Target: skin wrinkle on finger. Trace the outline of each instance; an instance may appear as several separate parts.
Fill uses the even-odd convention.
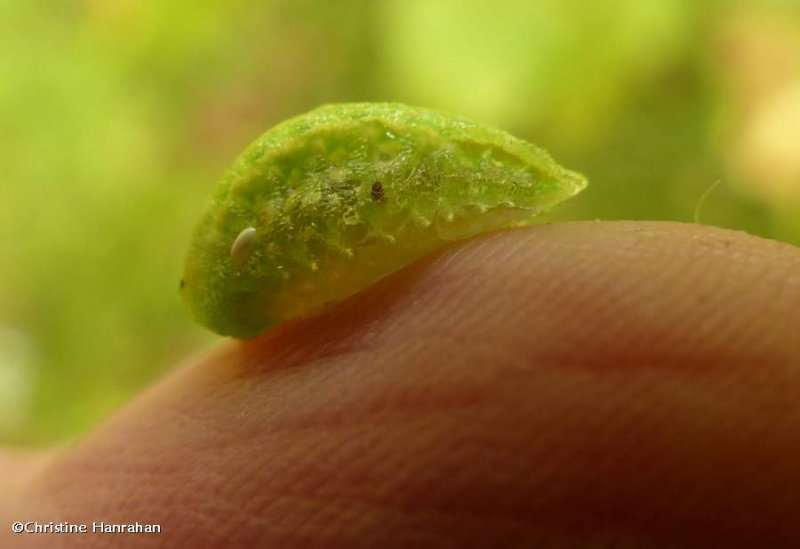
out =
[[[382,462],[384,460],[378,460]]]
[[[425,284],[422,295],[412,291],[410,299],[406,299],[403,305],[405,309],[411,309],[414,314],[420,314],[414,306],[420,302],[424,302],[432,295],[439,303],[446,305],[449,317],[458,321],[464,315],[459,315],[459,303],[464,300],[449,300],[453,303],[447,303],[447,297],[454,295],[458,296],[464,293],[464,285],[473,283],[473,281],[495,276],[490,272],[481,272],[480,267],[462,268],[463,262],[468,262],[470,257],[486,246],[487,240],[478,240],[463,248],[456,248],[454,256],[446,255],[442,261],[435,261],[425,273]],[[492,265],[496,265],[506,263],[508,258],[520,252],[517,248],[513,247],[499,250],[504,254],[498,258],[496,252],[489,257]],[[319,344],[312,345],[316,352],[324,354],[325,348],[323,340],[331,340],[341,347],[341,338],[334,337],[330,338],[317,337]],[[552,285],[563,285],[563,276],[553,276],[545,279]],[[529,261],[525,269],[513,273],[517,276],[524,275],[532,269]],[[447,273],[443,282],[437,285],[437,274],[440,270]],[[509,281],[510,292],[514,292],[513,277]],[[587,261],[587,265],[584,271],[591,268],[595,262]],[[464,307],[469,306],[471,300],[466,300]],[[491,306],[492,299],[483,300]],[[453,265],[454,269],[446,269],[447,265]],[[626,297],[623,291],[621,298]],[[460,258],[457,262],[453,258]],[[327,331],[322,333],[327,336]],[[591,284],[591,278],[587,281]],[[549,288],[541,288],[545,291]]]
[[[751,296],[753,292],[747,292],[746,288],[736,287],[736,265],[730,268],[716,270],[721,274],[714,280],[707,282],[703,280],[695,286],[699,286],[688,290],[693,293],[699,289],[713,296],[715,291],[718,295],[718,299],[706,304],[702,316],[695,313],[694,317],[702,320],[693,331],[686,330],[682,322],[672,322],[668,328],[675,330],[684,329],[683,338],[695,336],[687,342],[698,346],[696,339],[698,328],[701,332],[703,327],[715,322],[719,323],[728,322],[729,330],[745,337],[755,332],[751,330],[745,330],[738,326],[730,327],[731,321],[736,321],[743,315],[731,315],[729,310],[726,310],[726,301],[733,301]],[[694,268],[697,264],[693,259],[688,262],[688,269],[684,267],[684,262],[679,262],[675,265],[668,265],[671,270],[687,274],[683,286],[689,286],[695,276],[702,276],[708,278],[706,272],[707,268],[701,271]],[[667,317],[671,311],[678,312],[674,316],[680,318],[691,312],[685,310],[693,306],[690,293],[681,300],[675,300],[667,311]],[[652,302],[663,309],[663,297],[658,295],[660,288],[654,285],[652,296],[639,296],[640,300],[645,303],[641,306],[647,307],[647,303]],[[739,336],[736,342],[744,343]],[[716,271],[711,269],[712,276]],[[639,281],[644,277],[637,277]],[[764,347],[772,347],[770,344]]]
[[[596,315],[600,325],[604,327],[604,335],[610,341],[620,340],[623,335],[627,335],[628,352],[634,351],[633,359],[637,358],[633,344],[641,346],[640,353],[648,348],[650,341],[634,338],[630,324],[621,324],[617,319],[622,318],[629,322],[631,314],[638,315],[638,323],[654,333],[653,326],[658,325],[665,333],[654,332],[657,337],[662,335],[686,346],[687,329],[680,321],[675,322],[675,315],[667,315],[667,320],[659,322],[660,313],[664,306],[660,288],[664,275],[650,289],[652,295],[643,296],[631,291],[624,286],[611,288],[603,293],[602,286],[594,282],[592,262],[585,266],[570,255],[570,265],[560,270],[561,276],[551,276],[545,280],[561,280],[555,296],[551,288],[541,288],[541,295],[547,295],[549,308],[540,315],[550,325],[571,322],[576,314]],[[494,287],[492,297],[481,296],[479,291],[474,293],[464,292],[469,296],[461,305],[461,309],[475,306],[474,301],[498,304],[512,315],[516,309],[502,302],[504,298],[516,298],[517,292],[512,278],[507,284]],[[718,299],[704,307],[704,322],[696,328],[702,332],[704,327],[731,321]],[[552,342],[566,341],[566,348],[573,348],[580,339],[581,334],[565,334],[570,337],[547,337]],[[706,344],[696,338],[690,338],[685,354],[691,354],[697,347]],[[440,319],[437,329],[441,330],[452,318],[458,323],[458,314]],[[582,290],[583,301],[569,299],[579,285]],[[485,275],[474,276],[474,280],[483,280],[492,276],[491,272]],[[687,273],[686,269],[673,267],[671,273]],[[687,307],[685,303],[675,302],[670,308]],[[518,313],[518,320],[530,312],[529,308]],[[741,352],[748,354],[746,350],[734,349],[730,353],[737,355]],[[427,330],[428,326],[420,322],[419,333]],[[741,341],[741,348],[749,346],[749,342]],[[576,281],[575,273],[581,273],[581,279]],[[742,293],[738,288],[736,294],[741,297]],[[459,324],[459,329],[463,332],[465,327]],[[478,322],[481,317],[472,315]],[[712,286],[706,289],[712,294]],[[599,345],[605,345],[607,341],[601,341]],[[704,338],[711,334],[702,334]],[[675,336],[676,331],[681,337]],[[634,279],[646,278],[641,276]]]
[[[245,440],[247,440],[251,437],[245,437],[244,436]],[[231,484],[236,485],[236,482],[232,482]]]
[[[374,423],[387,420],[380,413],[389,408],[396,417],[401,412],[400,419],[436,412],[445,412],[474,404],[480,395],[473,389],[488,379],[476,367],[455,378],[447,371],[419,372],[411,373],[381,369],[381,364],[376,362],[373,352],[382,352],[381,362],[408,363],[424,357],[420,352],[430,348],[428,341],[423,339],[402,347],[396,347],[383,352],[380,348],[367,350],[344,356],[329,357],[311,362],[302,369],[271,375],[280,377],[281,393],[285,404],[270,411],[271,434],[312,428],[321,429],[332,426]],[[326,392],[309,401],[307,397],[307,386],[312,380],[316,385],[339,389],[334,392]],[[253,433],[237,432],[233,426],[234,438],[249,438]],[[228,394],[236,394],[238,399],[243,396],[241,390],[229,390]],[[261,390],[260,398],[270,400]],[[440,347],[445,343],[437,339],[436,345]],[[288,395],[296,396],[287,402]],[[318,414],[321,409],[325,411],[324,415]],[[469,361],[462,366],[471,366]]]
[[[547,271],[537,278],[546,280],[544,287],[537,288],[541,291],[538,295],[547,295],[552,302],[551,310],[546,311],[542,316],[556,314],[560,317],[572,317],[577,314],[587,314],[582,303],[570,303],[570,299],[565,299],[564,294],[570,292],[569,285],[570,270],[562,269],[552,266],[543,265],[541,269]],[[531,313],[537,314],[535,307],[517,308],[508,306],[506,302],[518,299],[519,290],[512,277],[507,284],[500,285],[500,291],[495,294],[493,300],[483,300],[496,303],[501,309],[509,311],[517,317],[513,320],[519,323],[530,321]],[[594,286],[596,286],[592,272],[595,268],[590,261],[582,261],[579,253],[575,256],[573,262],[578,267],[574,270],[584,272],[586,283],[583,289],[591,294]],[[565,342],[575,341],[575,337],[558,338]],[[540,266],[527,264],[528,270]],[[619,308],[619,300],[614,304]],[[524,281],[524,272],[520,278]],[[547,321],[553,320],[551,315]],[[474,277],[478,280],[483,277]],[[534,256],[539,257],[541,253]]]
[[[777,347],[784,336],[796,330],[798,294],[779,278],[797,275],[795,268],[760,269],[758,262],[781,258],[780,265],[795,264],[797,251],[722,231],[667,224],[584,223],[489,235],[441,253],[314,319],[293,323],[252,343],[224,345],[212,359],[190,364],[120,413],[42,474],[30,498],[50,497],[53,520],[61,508],[94,510],[101,500],[110,517],[129,514],[141,501],[176,528],[166,539],[196,540],[198,548],[267,540],[280,547],[308,546],[369,547],[395,537],[383,546],[491,546],[490,540],[561,541],[569,548],[627,540],[629,546],[708,546],[718,532],[731,541],[757,535],[763,545],[795,538],[794,511],[800,503],[798,471],[798,375],[796,347]],[[739,238],[733,261],[719,242]],[[488,359],[492,344],[504,349],[503,360]],[[698,255],[696,242],[700,232],[709,256]],[[738,302],[749,316],[740,322],[733,316]],[[75,470],[86,478],[76,497]],[[320,354],[314,346],[338,338]],[[208,521],[226,519],[219,532]],[[703,304],[691,303],[705,293]]]
[[[324,405],[320,406],[324,409],[326,409],[328,408]]]
[[[797,302],[797,296],[800,295],[800,258],[795,258],[790,264],[783,267],[783,276],[778,276],[778,281],[776,285],[777,290],[774,300],[774,307],[779,307],[784,303],[791,303],[793,299]],[[781,347],[794,350],[794,356],[800,355],[800,339],[795,334],[787,330],[778,333],[776,344]],[[787,323],[790,327],[800,325],[800,307],[796,306],[790,308]],[[776,268],[781,270],[781,265]]]

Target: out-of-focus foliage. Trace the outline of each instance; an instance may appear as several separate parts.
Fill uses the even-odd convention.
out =
[[[555,213],[552,219],[614,218],[692,221],[698,198],[716,181],[721,182],[702,205],[701,221],[796,243],[800,241],[800,10],[793,2],[650,1],[478,0],[236,0],[196,2],[185,0],[8,0],[0,3],[0,407],[0,440],[26,442],[62,440],[80,433],[181,358],[214,339],[190,322],[177,300],[177,281],[191,228],[215,179],[249,141],[278,121],[330,101],[394,100],[444,109],[500,126],[549,149],[562,164],[585,173],[593,183],[583,195]]]

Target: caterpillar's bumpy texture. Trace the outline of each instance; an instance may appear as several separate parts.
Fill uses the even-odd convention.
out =
[[[446,243],[485,231],[529,223],[532,217],[585,188],[586,179],[559,166],[542,150],[499,130],[431,110],[396,104],[358,103],[325,106],[282,123],[265,133],[242,154],[216,188],[190,246],[181,285],[182,296],[198,322],[221,334],[247,339],[284,320],[314,313],[326,304],[339,301]]]

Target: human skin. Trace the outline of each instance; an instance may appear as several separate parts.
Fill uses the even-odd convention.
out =
[[[78,442],[39,461],[8,460],[0,510],[0,547],[382,547],[566,547],[800,547],[800,251],[790,246],[715,228],[673,223],[582,222],[492,233],[452,246],[392,276],[316,318],[288,323],[250,342],[227,341],[177,368]],[[159,523],[159,535],[14,535],[9,526],[13,520]]]

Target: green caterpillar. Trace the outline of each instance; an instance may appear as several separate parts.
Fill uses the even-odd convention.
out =
[[[327,304],[341,300],[447,243],[482,232],[531,223],[532,217],[583,190],[586,179],[557,165],[545,152],[502,131],[432,110],[390,103],[330,104],[282,123],[267,132],[246,149],[217,186],[191,243],[180,288],[185,303],[198,321],[219,334],[249,339],[283,320],[313,314]]]

